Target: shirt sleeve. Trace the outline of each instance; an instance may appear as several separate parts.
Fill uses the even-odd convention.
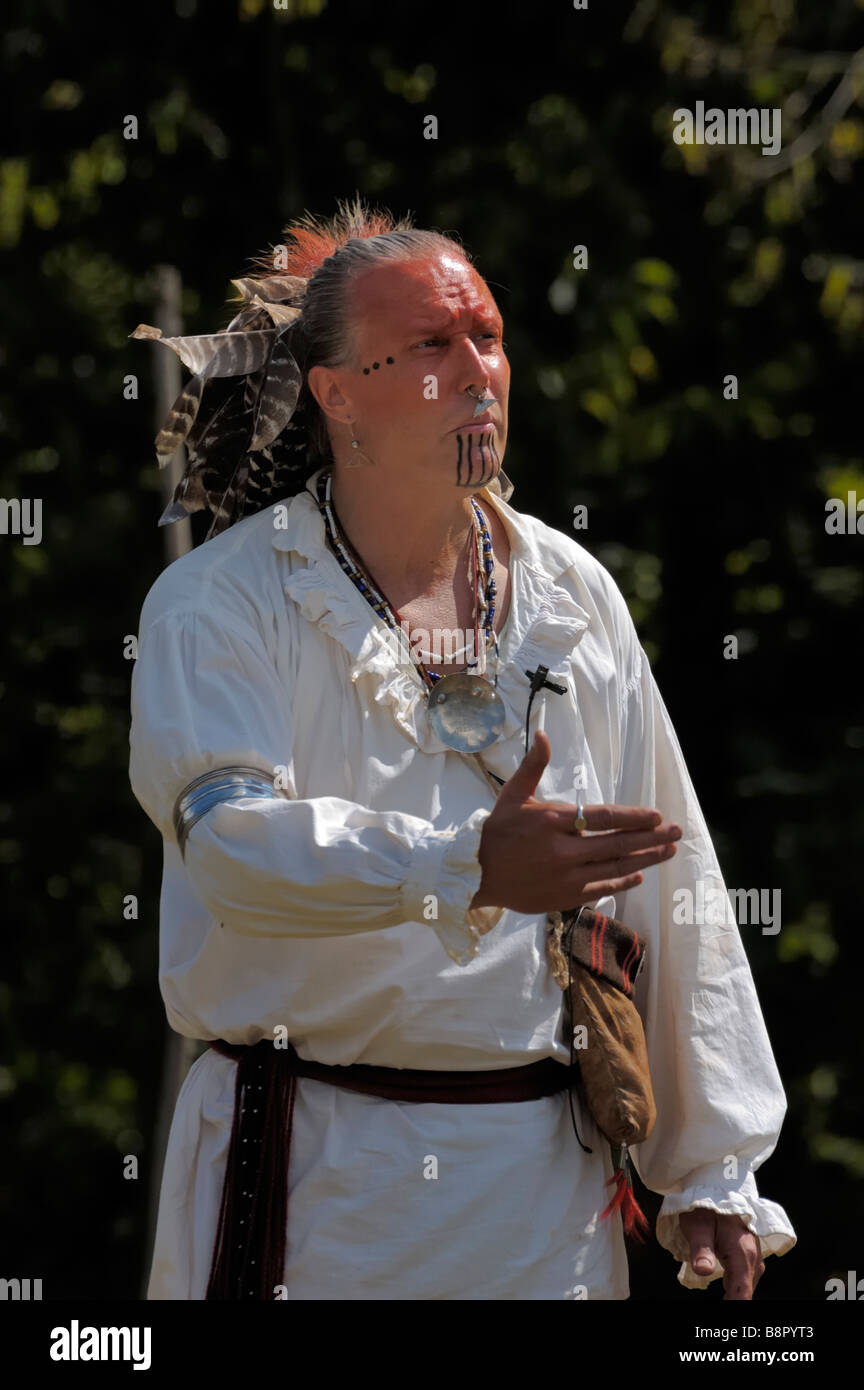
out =
[[[758,1194],[754,1173],[775,1149],[786,1110],[786,1101],[737,922],[670,717],[634,631],[632,674],[623,693],[621,758],[616,796],[619,803],[655,807],[683,829],[673,860],[648,870],[641,885],[620,896],[615,913],[647,941],[645,966],[637,983],[636,1000],[644,1023],[658,1118],[649,1138],[632,1150],[634,1165],[648,1188],[664,1195],[655,1229],[659,1243],[682,1262],[678,1278],[687,1288],[704,1288],[724,1272],[718,1261],[711,1277],[697,1276],[689,1261],[689,1246],[680,1229],[679,1214],[695,1208],[740,1215],[761,1243],[762,1254],[784,1254],[796,1244],[796,1235],[783,1208]]]
[[[174,841],[173,810],[177,796],[198,776],[228,766],[252,767],[272,777],[288,796],[219,803],[191,828],[186,844],[185,867],[197,897],[224,928],[252,936],[279,937],[340,936],[414,921],[433,928],[450,958],[464,966],[477,954],[479,936],[501,916],[501,909],[468,908],[483,876],[477,853],[489,808],[477,808],[462,825],[440,830],[419,816],[394,811],[378,812],[337,796],[297,797],[293,767],[291,697],[260,634],[225,625],[218,615],[181,610],[164,613],[142,625],[132,683],[129,778],[137,800],[165,838]]]

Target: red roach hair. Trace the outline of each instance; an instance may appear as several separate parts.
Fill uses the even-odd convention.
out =
[[[308,212],[284,227],[282,246],[272,248],[254,260],[257,273],[288,275],[309,279],[326,259],[351,238],[367,238],[397,230],[409,230],[414,225],[409,218],[397,219],[387,210],[372,210],[366,206],[358,193],[352,202],[337,202],[338,212],[331,218],[316,217]]]

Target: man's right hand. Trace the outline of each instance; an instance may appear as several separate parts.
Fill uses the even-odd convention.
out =
[[[682,831],[679,825],[665,822],[659,810],[606,804],[583,806],[587,831],[602,833],[574,834],[577,806],[564,802],[535,800],[534,793],[552,753],[548,735],[539,730],[520,766],[500,790],[497,801],[484,826],[478,856],[483,872],[480,886],[470,907],[498,906],[527,914],[565,910],[631,889],[643,882],[643,870],[672,858]]]

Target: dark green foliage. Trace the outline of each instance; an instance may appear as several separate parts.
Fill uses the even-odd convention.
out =
[[[128,636],[163,560],[150,349],[126,336],[153,316],[152,267],[165,261],[183,272],[185,331],[208,332],[228,323],[230,284],[303,208],[326,214],[356,190],[425,226],[458,231],[499,299],[513,372],[507,471],[518,485],[513,504],[568,532],[575,504],[588,505],[588,531],[573,533],[616,574],[651,657],[731,885],[781,888],[784,926],[777,937],[742,927],[791,1108],[778,1152],[758,1177],[764,1194],[786,1206],[802,1242],[789,1258],[768,1262],[761,1297],[823,1299],[826,1278],[855,1267],[864,1159],[854,1040],[856,971],[840,962],[853,940],[863,814],[864,723],[855,657],[861,642],[862,536],[825,534],[825,499],[864,487],[859,405],[864,282],[860,164],[864,143],[861,85],[825,130],[818,119],[852,54],[862,9],[849,0],[808,7],[747,0],[734,5],[500,6],[293,3],[280,12],[258,0],[219,6],[162,0],[113,15],[60,0],[9,0],[1,70],[8,107],[0,172],[2,496],[43,498],[42,545],[0,535],[3,605],[0,670],[6,766],[0,805],[0,855],[9,891],[0,1000],[3,1105],[2,1274],[43,1277],[45,1296],[139,1296],[164,1021],[156,983],[160,845],[127,786]],[[672,110],[706,105],[784,107],[783,152],[774,159],[747,148],[675,145]],[[654,1244],[632,1256],[634,1297],[683,1298],[672,1259]],[[816,144],[802,159],[786,157],[810,127]],[[123,1180],[124,1154],[140,1155],[139,1181]],[[141,399],[124,400],[125,375],[139,376]],[[723,659],[726,635],[739,635],[739,660]],[[738,400],[723,400],[723,378],[738,376]],[[428,113],[439,119],[438,141],[422,138]],[[585,244],[589,268],[573,269],[573,247]],[[138,920],[123,919],[127,894],[139,898]],[[127,116],[138,117],[138,141],[122,138]]]

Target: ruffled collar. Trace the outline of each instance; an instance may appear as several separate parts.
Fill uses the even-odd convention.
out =
[[[277,550],[294,552],[307,562],[282,578],[284,591],[304,616],[341,644],[352,659],[351,680],[365,683],[375,701],[387,707],[405,735],[425,754],[450,751],[432,731],[427,712],[426,686],[416,669],[397,663],[390,631],[342,570],[327,544],[324,523],[313,492],[318,473],[308,480],[306,489],[284,505],[272,537]],[[530,685],[526,672],[544,664],[553,680],[557,674],[566,679],[567,659],[589,625],[589,616],[556,580],[574,564],[568,540],[534,518],[512,510],[502,494],[484,487],[479,495],[500,514],[511,544],[511,601],[503,633],[499,635],[500,663],[497,689],[505,706],[506,720],[502,740],[523,729]]]

